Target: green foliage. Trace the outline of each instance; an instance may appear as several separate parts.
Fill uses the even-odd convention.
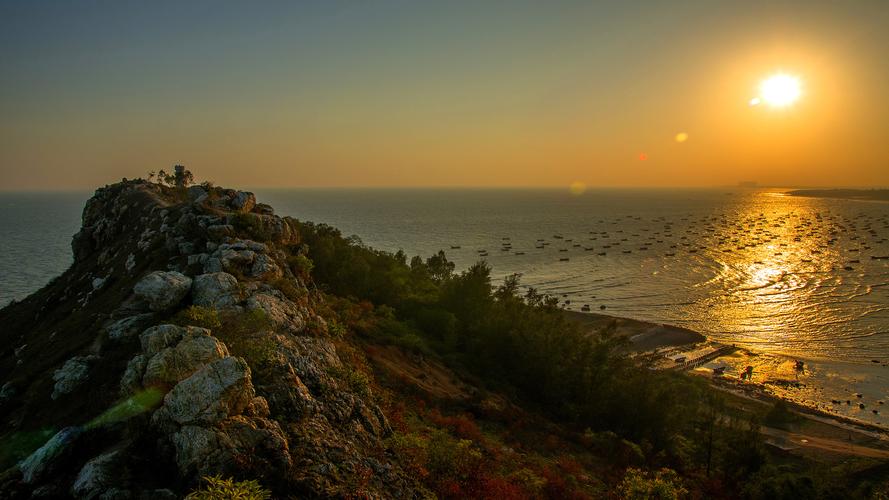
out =
[[[791,411],[786,402],[778,399],[763,420],[765,424],[773,427],[786,428],[800,422],[801,418],[799,415]]]
[[[307,294],[305,289],[297,285],[292,279],[283,278],[279,278],[269,283],[280,291],[285,297],[294,302],[299,302],[305,298]]]
[[[653,473],[634,468],[628,468],[618,490],[620,497],[627,500],[677,500],[686,496],[689,492],[683,487],[681,479],[675,471],[665,468]]]
[[[435,431],[427,443],[427,466],[430,472],[440,478],[463,480],[469,479],[477,471],[482,459],[482,454],[473,444],[471,440],[461,439],[456,439],[446,432],[442,431]]]
[[[370,381],[367,375],[363,372],[347,364],[344,364],[339,367],[333,367],[328,370],[330,375],[342,383],[352,392],[362,397],[369,397],[371,392],[370,387]]]
[[[249,213],[235,213],[230,216],[230,223],[238,232],[246,234],[253,240],[263,242],[272,240],[272,234],[264,224],[262,220],[257,214]]]
[[[218,311],[215,309],[202,306],[192,305],[187,308],[179,311],[171,319],[172,323],[182,326],[195,326],[214,330],[221,326],[221,322]]]
[[[310,276],[314,266],[314,264],[311,259],[302,254],[300,254],[291,256],[286,260],[293,273],[301,277],[306,278]]]
[[[263,488],[256,480],[240,481],[236,481],[232,478],[224,479],[220,476],[205,476],[203,480],[205,484],[199,489],[188,494],[185,498],[188,500],[265,500],[271,498],[271,492]]]
[[[253,309],[240,313],[231,313],[221,316],[221,325],[214,330],[213,334],[225,343],[233,355],[243,357],[252,368],[262,368],[272,360],[277,351],[277,344],[269,333],[274,329],[274,325],[262,309]]]

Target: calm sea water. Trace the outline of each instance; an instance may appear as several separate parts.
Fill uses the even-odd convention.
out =
[[[807,360],[821,391],[843,399],[865,386],[875,399],[889,396],[889,290],[889,259],[878,259],[889,255],[889,203],[790,197],[773,190],[591,190],[579,196],[557,190],[300,190],[258,190],[258,200],[271,204],[279,214],[334,225],[347,235],[355,234],[372,247],[427,256],[441,249],[462,269],[483,258],[492,266],[496,278],[520,272],[524,284],[558,296],[576,311],[587,305],[592,311],[690,327],[722,342],[735,343],[761,353]],[[78,228],[80,211],[88,193],[57,194],[0,194],[2,243],[0,254],[0,302],[24,297],[65,269],[70,262],[69,238]]]

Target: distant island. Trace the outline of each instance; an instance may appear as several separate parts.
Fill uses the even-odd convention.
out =
[[[806,189],[802,190],[795,190],[785,193],[791,196],[799,196],[825,198],[850,199],[859,200],[872,200],[889,201],[889,189]]]

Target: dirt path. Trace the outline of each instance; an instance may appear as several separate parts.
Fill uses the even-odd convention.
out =
[[[862,446],[853,442],[826,438],[791,432],[769,427],[761,427],[761,433],[766,436],[771,443],[787,450],[809,449],[862,457],[884,459],[889,459],[889,450]]]

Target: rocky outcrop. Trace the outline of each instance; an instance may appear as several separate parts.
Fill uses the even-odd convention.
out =
[[[237,279],[232,275],[225,272],[215,272],[213,273],[203,274],[195,278],[192,296],[193,303],[196,305],[218,309],[230,307],[237,305],[240,301],[240,290]]]
[[[57,399],[63,395],[70,393],[87,380],[91,364],[99,358],[93,355],[81,356],[74,357],[65,362],[63,366],[54,372],[53,377],[55,383],[51,397],[53,400]]]
[[[66,454],[70,454],[72,445],[83,433],[82,427],[69,427],[61,430],[53,436],[44,444],[18,465],[25,483],[30,484],[35,483],[55,472],[56,467]]]
[[[0,483],[0,496],[100,498],[180,498],[206,474],[256,479],[279,496],[322,497],[343,496],[371,470],[374,480],[363,488],[372,497],[411,497],[416,493],[413,482],[386,456],[384,439],[392,430],[369,390],[348,376],[354,368],[342,361],[317,309],[319,300],[291,270],[287,259],[301,252],[298,221],[276,215],[270,206],[256,203],[254,194],[204,185],[181,191],[141,181],[127,181],[100,189],[84,209],[83,226],[72,242],[76,260],[69,271],[34,297],[0,312],[0,340],[16,349],[5,362],[0,356],[5,378],[0,408],[11,432],[32,433],[45,428],[62,429],[17,465],[18,479]]]
[[[188,293],[192,284],[192,279],[178,272],[153,271],[146,276],[135,285],[134,291],[137,296],[147,301],[152,311],[163,311],[178,305]]]

